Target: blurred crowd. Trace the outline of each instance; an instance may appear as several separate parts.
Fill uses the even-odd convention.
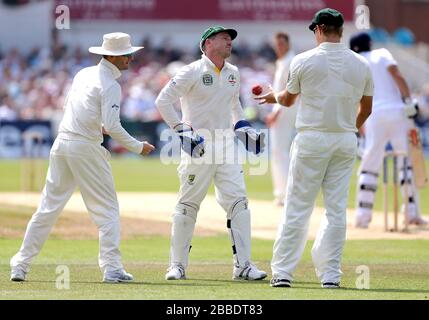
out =
[[[100,57],[89,53],[86,48],[69,48],[65,45],[57,44],[50,49],[44,48],[35,48],[29,53],[25,54],[14,49],[7,52],[0,52],[0,120],[33,119],[60,121],[63,114],[63,104],[74,75],[81,69],[98,63]],[[197,46],[189,51],[172,47],[167,41],[157,46],[152,45],[150,39],[144,39],[141,44],[146,48],[133,57],[130,70],[123,73],[119,80],[121,84],[123,99],[121,109],[121,117],[125,120],[152,121],[162,120],[154,103],[159,92],[180,67],[199,58],[201,54]],[[247,116],[250,120],[262,119],[269,110],[258,108],[251,95],[251,87],[257,83],[271,83],[274,71],[275,54],[271,44],[267,43],[256,49],[251,49],[245,44],[235,47],[230,61],[239,66],[241,74],[241,100]]]
[[[24,53],[14,49],[7,52],[0,51],[0,120],[34,119],[45,120],[50,120],[58,124],[62,117],[64,101],[71,84],[74,75],[81,69],[98,63],[100,57],[89,53],[86,48],[70,48],[57,42],[52,48],[35,48],[28,53]],[[145,48],[133,57],[130,70],[126,71],[119,79],[122,87],[123,99],[121,109],[121,116],[122,120],[153,121],[161,121],[161,117],[156,108],[154,102],[160,90],[178,70],[182,66],[199,58],[201,54],[198,46],[186,50],[173,47],[167,40],[156,46],[147,38],[140,42]],[[276,56],[271,43],[267,41],[258,48],[251,48],[242,42],[234,46],[230,62],[238,66],[241,74],[241,100],[246,116],[250,120],[262,120],[269,111],[269,107],[258,107],[253,99],[251,88],[255,83],[264,84],[272,83],[274,72]],[[429,106],[429,83],[416,93],[421,105]],[[423,108],[419,121],[419,125],[429,125],[429,108]]]

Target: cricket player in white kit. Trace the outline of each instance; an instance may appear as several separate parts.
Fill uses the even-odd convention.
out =
[[[274,204],[283,206],[286,193],[287,179],[290,161],[290,150],[293,139],[296,134],[295,124],[296,120],[297,109],[296,105],[286,108],[278,104],[275,104],[271,113],[267,115],[265,120],[267,125],[270,129],[270,144],[271,166],[274,194]],[[280,32],[275,35],[275,49],[277,57],[276,68],[273,85],[274,91],[281,91],[286,87],[290,64],[295,54],[290,48],[289,37],[286,33]]]
[[[298,110],[296,126],[298,132],[293,143],[284,213],[275,241],[271,265],[272,271],[271,287],[290,287],[294,272],[302,255],[306,243],[310,218],[318,192],[322,189],[326,211],[312,249],[312,257],[316,272],[323,288],[338,288],[341,275],[341,259],[346,233],[346,213],[349,183],[357,150],[357,132],[371,112],[373,87],[370,69],[367,62],[362,57],[350,50],[341,41],[344,20],[341,13],[333,9],[325,8],[316,13],[310,26],[316,37],[318,47],[298,55],[292,60],[286,89],[277,93],[271,92],[259,98],[263,104],[276,102],[286,106],[292,105],[299,93],[301,100]]]
[[[110,152],[101,146],[103,139],[102,129],[131,152],[144,155],[149,153],[155,148],[147,142],[140,142],[129,135],[121,125],[119,116],[121,100],[121,88],[116,80],[121,74],[121,70],[126,70],[131,60],[131,55],[143,47],[131,47],[130,35],[123,33],[104,34],[102,47],[90,47],[89,52],[104,56],[98,65],[82,69],[75,76],[65,104],[65,113],[59,127],[59,131],[51,150],[46,182],[38,208],[28,225],[20,251],[11,260],[11,281],[24,281],[31,261],[39,253],[59,215],[74,191],[78,186],[88,211],[99,229],[99,265],[103,273],[103,281],[111,283],[133,281],[133,276],[124,270],[119,249],[120,239],[120,225],[119,208],[109,161]]]
[[[378,177],[385,153],[386,145],[390,142],[394,152],[408,154],[408,132],[413,125],[413,116],[417,115],[416,103],[411,99],[408,85],[397,67],[397,63],[389,51],[384,48],[371,50],[371,39],[367,33],[359,33],[350,39],[350,48],[364,57],[369,63],[374,79],[374,90],[373,111],[372,115],[365,124],[365,147],[359,172],[357,202],[355,221],[355,227],[367,229],[372,218],[372,212],[376,190],[378,185]],[[420,225],[428,223],[420,216],[418,200],[414,183],[411,164],[407,158],[407,179],[403,179],[403,156],[398,156],[398,167],[403,199],[406,195],[409,199],[408,210],[408,223]],[[402,212],[405,216],[405,205],[402,205]],[[404,191],[408,190],[407,196]]]
[[[185,279],[189,253],[198,211],[212,181],[214,180],[217,201],[227,213],[227,226],[232,244],[234,266],[233,271],[233,279],[257,280],[265,278],[267,274],[259,270],[251,261],[251,234],[250,215],[242,167],[239,163],[228,161],[229,155],[234,153],[236,146],[234,139],[234,133],[245,145],[248,150],[257,154],[262,151],[264,135],[253,129],[245,119],[239,99],[240,77],[237,67],[225,61],[231,54],[232,41],[237,35],[237,31],[219,26],[214,26],[205,30],[200,41],[200,47],[203,54],[201,59],[183,67],[161,91],[156,101],[156,105],[167,124],[176,131],[182,142],[182,154],[178,172],[181,186],[173,215],[170,256],[170,266],[165,277],[167,281]],[[180,98],[181,104],[182,120],[178,116],[173,106]],[[215,132],[222,133],[219,138]],[[213,156],[217,157],[215,162]]]

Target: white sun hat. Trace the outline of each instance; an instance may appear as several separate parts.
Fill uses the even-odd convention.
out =
[[[101,47],[89,47],[89,52],[100,55],[120,56],[123,55],[131,54],[143,48],[144,47],[133,47],[131,44],[130,35],[125,33],[119,32],[111,33],[103,35],[103,42]]]

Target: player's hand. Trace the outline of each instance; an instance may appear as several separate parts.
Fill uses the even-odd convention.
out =
[[[258,96],[254,98],[255,100],[259,101],[259,105],[266,104],[273,104],[277,103],[275,96],[275,93],[271,86],[270,86],[267,93],[263,95]]]
[[[151,152],[155,150],[155,147],[146,141],[144,141],[143,144],[143,148],[141,153],[139,154],[143,155],[147,155],[151,153]]]
[[[174,129],[178,135],[181,140],[182,149],[187,153],[193,157],[198,158],[202,157],[205,153],[204,146],[204,138],[195,133],[193,129],[190,125],[183,123],[179,124]]]
[[[265,132],[258,132],[253,128],[251,126],[249,122],[245,120],[240,120],[235,124],[234,129],[236,135],[239,140],[243,143],[247,150],[255,154],[258,154],[264,150],[265,144]]]

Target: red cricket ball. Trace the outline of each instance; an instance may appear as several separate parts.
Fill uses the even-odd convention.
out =
[[[261,85],[256,85],[252,87],[252,93],[257,96],[261,94],[263,91],[263,89]]]

